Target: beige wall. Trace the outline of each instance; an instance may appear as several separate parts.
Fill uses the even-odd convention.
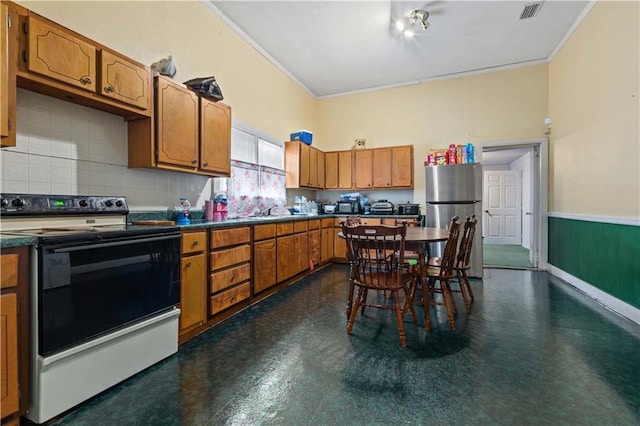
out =
[[[20,0],[16,2],[58,23],[148,65],[171,53],[177,65],[176,81],[183,82],[191,78],[215,75],[225,97],[224,102],[231,105],[234,123],[241,123],[263,131],[269,135],[282,140],[288,139],[291,130],[303,128],[312,129],[316,127],[316,100],[275,67],[225,25],[205,3],[200,1],[117,1],[105,2],[83,1],[30,1]]]
[[[639,29],[640,3],[635,2],[598,2],[580,26],[551,62],[549,66],[549,110],[552,123],[550,150],[550,194],[549,211],[576,214],[633,217],[640,217],[640,192],[639,75]]]
[[[435,81],[418,85],[319,100],[318,125],[314,134],[314,143],[324,150],[346,149],[352,146],[355,138],[367,138],[367,148],[395,145],[413,144],[415,157],[414,174],[415,180],[414,201],[423,205],[425,200],[423,163],[427,151],[432,148],[445,148],[452,143],[478,142],[528,138],[544,136],[544,119],[547,115],[548,97],[547,64],[539,65],[446,80]]]

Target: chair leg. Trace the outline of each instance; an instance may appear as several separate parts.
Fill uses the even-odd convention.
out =
[[[409,288],[404,288],[405,294],[405,298],[402,310],[403,317],[407,309],[411,312],[412,320],[415,325],[417,325],[417,318],[415,310],[413,304],[413,296],[415,292],[415,288],[416,284],[415,277],[410,284]]]
[[[422,297],[423,297],[422,301],[424,314],[425,328],[427,331],[431,331],[430,305],[430,299],[429,290],[434,283],[433,279],[428,282],[422,282]]]
[[[368,289],[364,288],[362,290],[361,310],[361,315],[364,315],[365,310],[365,306],[367,299],[368,293]]]
[[[347,318],[349,319],[351,314],[354,296],[354,286],[353,279],[354,278],[350,277],[349,282],[349,288],[347,305],[346,312]]]
[[[471,308],[469,300],[468,289],[468,288],[465,281],[464,282],[463,271],[458,269],[457,274],[458,284],[460,288],[460,291],[462,295],[465,307],[466,312],[469,313],[471,312]]]
[[[450,287],[448,280],[442,280],[441,285],[442,293],[450,325],[451,330],[456,330],[456,325],[455,320],[453,315],[452,304],[452,295]]]
[[[472,301],[474,301],[474,297],[472,289],[469,282],[468,277],[466,270],[463,270],[461,271],[464,279],[464,282],[471,300]]]
[[[397,319],[400,339],[402,346],[406,348],[406,334],[404,328],[402,310],[399,299],[399,295],[397,290],[393,290],[392,293],[394,300],[394,309],[396,313],[396,317]]]
[[[354,305],[351,311],[348,322],[347,327],[347,334],[351,334],[357,313],[360,306],[362,302],[363,294],[366,289],[358,288],[357,294],[354,301]]]

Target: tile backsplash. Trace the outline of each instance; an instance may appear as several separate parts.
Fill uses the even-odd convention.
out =
[[[18,88],[17,101],[17,146],[0,150],[1,177],[0,191],[8,193],[91,195],[125,195],[131,211],[165,210],[175,205],[181,197],[188,197],[194,209],[203,209],[204,201],[211,197],[212,178],[184,173],[149,169],[127,169],[127,124],[121,117]]]

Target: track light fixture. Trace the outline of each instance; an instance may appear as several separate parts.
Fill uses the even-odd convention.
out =
[[[418,22],[421,24],[423,30],[426,30],[429,26],[428,17],[429,19],[429,12],[421,9],[416,9],[411,12],[409,16],[409,24],[413,26]]]

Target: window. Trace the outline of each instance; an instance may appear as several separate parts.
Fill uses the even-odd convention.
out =
[[[229,179],[215,179],[214,186],[214,192],[227,192],[229,217],[254,215],[274,206],[284,207],[286,203],[286,190],[285,173],[283,169],[284,161],[284,152],[282,144],[257,135],[253,132],[233,127],[231,139],[231,174]]]

